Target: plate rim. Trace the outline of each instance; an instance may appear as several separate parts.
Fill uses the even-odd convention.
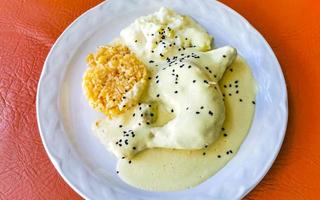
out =
[[[268,163],[260,177],[255,182],[252,186],[245,191],[241,197],[241,199],[242,199],[254,189],[264,178],[268,173],[276,160],[279,154],[283,144],[287,129],[288,123],[289,110],[288,107],[288,95],[286,81],[285,77],[278,59],[272,48],[265,38],[264,37],[248,20],[239,13],[232,8],[221,2],[217,0],[215,1],[224,7],[231,12],[236,15],[245,23],[250,26],[253,31],[261,38],[268,48],[268,50],[272,52],[272,56],[276,62],[278,69],[279,72],[280,70],[281,79],[282,83],[284,83],[281,87],[284,93],[283,95],[284,101],[285,111],[284,109],[285,115],[284,121],[281,132],[281,137],[277,146],[277,148],[273,153],[273,159],[270,161]]]
[[[287,88],[286,84],[285,77],[280,64],[274,52],[269,44],[263,36],[250,22],[237,12],[233,9],[223,3],[219,1],[214,1],[211,3],[217,3],[233,14],[240,18],[242,22],[249,26],[252,31],[259,36],[267,47],[277,65],[277,69],[279,73],[281,80],[282,99],[285,109],[282,111],[284,115],[283,122],[281,129],[277,132],[281,133],[281,136],[277,142],[276,149],[272,153],[272,159],[270,159],[261,171],[255,180],[253,184],[244,191],[240,198],[242,199],[244,197],[254,188],[259,184],[269,171],[273,165],[278,156],[285,138],[288,121],[288,99]],[[68,31],[68,30],[83,18],[84,16],[105,4],[110,4],[114,0],[108,0],[102,2],[91,8],[85,11],[64,29],[64,30],[54,43],[51,48],[45,60],[37,86],[36,101],[36,111],[37,123],[42,143],[49,158],[51,163],[52,163],[59,174],[68,185],[82,197],[86,199],[90,199],[90,197],[86,195],[84,191],[82,191],[69,180],[64,174],[64,173],[58,165],[54,157],[48,148],[48,144],[45,138],[43,128],[41,124],[40,116],[41,114],[39,109],[40,95],[41,83],[43,83],[44,75],[48,70],[48,61],[50,57],[55,50],[57,46]]]

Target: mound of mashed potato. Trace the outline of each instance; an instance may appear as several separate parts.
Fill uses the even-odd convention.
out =
[[[162,7],[159,11],[147,16],[144,16],[137,19],[129,26],[121,31],[120,34],[121,40],[143,60],[152,58],[159,59],[163,59],[168,56],[176,54],[180,48],[180,50],[187,48],[193,48],[199,51],[207,51],[211,49],[212,37],[198,24],[194,20],[187,16],[183,16],[170,9]]]

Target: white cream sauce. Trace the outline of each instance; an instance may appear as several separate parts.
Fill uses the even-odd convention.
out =
[[[214,174],[220,169],[236,154],[247,134],[249,130],[254,113],[255,107],[255,95],[256,93],[255,82],[251,72],[244,60],[238,57],[225,73],[222,79],[219,83],[222,93],[225,95],[224,100],[226,112],[226,118],[219,138],[212,144],[200,150],[179,150],[159,148],[148,149],[138,154],[130,160],[122,159],[119,161],[117,169],[121,178],[126,182],[132,186],[147,190],[160,191],[174,191],[189,188],[203,182]]]

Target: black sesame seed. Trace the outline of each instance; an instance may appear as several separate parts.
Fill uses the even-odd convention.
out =
[[[238,88],[238,85],[235,85],[235,88]]]
[[[151,53],[154,53],[154,50],[151,50]]]
[[[208,114],[212,116],[213,116],[213,112],[209,110]]]
[[[226,58],[226,55],[223,55],[223,58]]]
[[[174,111],[172,108],[171,110],[172,114]]]
[[[126,107],[126,105],[123,105],[123,107]]]
[[[228,152],[233,153],[233,151],[231,150]]]
[[[232,68],[228,69],[231,71],[229,72],[233,72],[233,69]]]
[[[123,144],[119,144],[120,148],[122,145]]]
[[[131,164],[132,161],[131,160],[127,163]]]
[[[151,35],[152,36],[154,36],[153,32]]]
[[[200,109],[203,109],[205,107],[201,106]]]
[[[223,127],[220,129],[223,131],[226,129]]]
[[[196,111],[196,114],[200,114],[200,112],[198,111]]]
[[[175,38],[178,38],[178,36],[175,36]]]
[[[239,101],[242,102],[243,101],[240,97]]]
[[[116,99],[113,99],[113,101],[116,101]]]
[[[206,155],[206,152],[203,152],[202,156],[203,154],[203,156]]]
[[[216,156],[219,158],[221,158],[221,155]]]
[[[225,136],[223,137],[227,137],[227,134],[226,133],[222,134]]]
[[[133,150],[136,150],[136,147],[133,147]]]
[[[190,107],[186,107],[186,110],[190,109],[188,108]]]
[[[224,88],[227,88],[226,84],[225,86],[224,84]]]
[[[239,90],[236,90],[236,94],[240,93],[239,92]]]
[[[252,104],[255,104],[255,101],[252,101]]]
[[[226,153],[228,156],[229,152],[229,151],[227,151]]]
[[[225,97],[225,94],[223,92],[223,97]]]
[[[232,87],[232,84],[229,84],[229,87]]]
[[[202,81],[207,84],[208,84],[208,81],[206,80]]]
[[[139,107],[139,110],[142,110],[142,107]]]
[[[141,123],[138,123],[139,126],[141,126]]]
[[[159,80],[157,80],[156,82],[158,85],[159,81]]]
[[[178,84],[178,82],[175,82],[175,84]]]
[[[154,63],[154,61],[152,60],[150,60],[149,63]]]
[[[126,97],[124,96],[121,98],[126,99]]]
[[[217,75],[214,75],[214,78],[217,78]]]
[[[152,107],[152,105],[150,104],[147,106]]]
[[[139,115],[142,117],[143,117],[143,114]]]
[[[135,40],[135,44],[136,43],[139,41]]]
[[[150,113],[150,116],[153,117],[155,115],[152,113]]]
[[[162,57],[164,57],[164,55],[162,53],[158,54]]]
[[[238,80],[237,80],[233,83],[237,84],[238,82]]]
[[[185,38],[185,40],[188,40],[188,38]]]
[[[159,97],[160,95],[161,94],[157,94],[156,97]]]
[[[125,157],[122,157],[122,159],[125,159]]]
[[[116,171],[117,175],[119,172],[120,171]]]
[[[124,126],[120,125],[119,124],[119,128],[122,128]]]
[[[232,96],[231,92],[230,94],[229,92],[229,96]]]
[[[179,91],[174,91],[175,94],[179,93],[177,92]]]
[[[209,147],[207,146],[209,145],[205,145],[205,148]]]
[[[146,122],[147,125],[150,125],[150,122]]]
[[[191,65],[189,65],[188,67],[190,70],[191,66]]]

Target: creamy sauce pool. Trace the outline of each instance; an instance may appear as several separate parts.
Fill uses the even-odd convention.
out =
[[[253,118],[255,107],[255,93],[256,91],[255,82],[249,67],[242,58],[238,57],[227,70],[219,83],[221,91],[224,97],[225,109],[226,112],[224,124],[219,137],[213,144],[200,150],[179,150],[158,148],[148,149],[138,154],[130,160],[124,159],[119,160],[117,168],[119,175],[123,180],[132,186],[147,190],[160,191],[173,191],[180,190],[192,187],[204,181],[213,175],[219,170],[236,154],[248,132]]]

